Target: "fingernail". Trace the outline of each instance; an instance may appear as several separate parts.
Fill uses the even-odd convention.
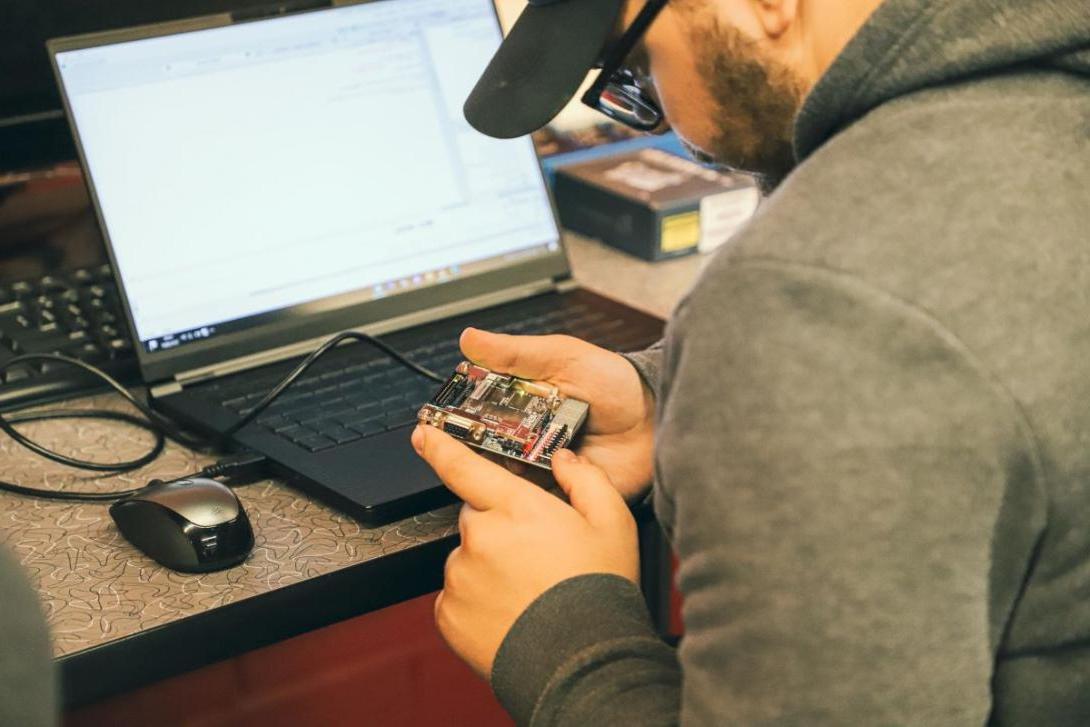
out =
[[[425,436],[424,427],[421,425],[417,425],[412,434],[411,439],[412,445],[418,454],[423,454],[423,449]]]
[[[553,454],[553,460],[558,460],[567,463],[569,463],[577,461],[577,456],[570,449],[561,449]]]

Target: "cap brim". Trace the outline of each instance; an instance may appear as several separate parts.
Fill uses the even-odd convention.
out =
[[[528,5],[519,17],[469,96],[464,106],[465,117],[472,126],[484,134],[499,138],[514,138],[537,130],[553,119],[575,94],[588,72],[594,65],[619,16],[624,0],[564,0],[545,6]]]

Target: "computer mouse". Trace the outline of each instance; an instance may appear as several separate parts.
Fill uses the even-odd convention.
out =
[[[160,564],[177,571],[199,573],[225,569],[242,562],[252,550],[254,543],[253,531],[249,519],[234,492],[226,486],[212,479],[192,478],[170,482],[155,481],[139,492],[113,504],[109,511],[123,536],[138,549]]]

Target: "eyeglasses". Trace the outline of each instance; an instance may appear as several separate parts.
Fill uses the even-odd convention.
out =
[[[604,55],[597,66],[602,69],[595,81],[582,98],[582,102],[618,122],[639,131],[652,131],[662,123],[664,116],[658,104],[649,94],[650,79],[624,66],[624,62],[668,0],[649,0],[631,25]]]

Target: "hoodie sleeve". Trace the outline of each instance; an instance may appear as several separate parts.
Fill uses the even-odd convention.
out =
[[[48,727],[58,723],[57,676],[51,659],[50,640],[37,597],[27,584],[16,563],[0,550],[0,656],[0,725],[19,725],[23,727]]]
[[[643,381],[650,389],[657,401],[659,397],[659,389],[661,382],[661,373],[664,350],[664,341],[660,340],[644,351],[622,354],[636,369]]]
[[[494,662],[491,684],[500,702],[519,725],[637,725],[649,727],[677,724],[681,674],[674,651],[655,634],[637,585],[615,575],[597,574],[576,577],[558,584],[542,595],[519,617],[503,641]]]
[[[492,687],[520,725],[778,724],[984,724],[990,714],[993,667],[1002,631],[1023,585],[1048,510],[1035,441],[1013,401],[958,339],[927,314],[849,276],[791,264],[749,262],[718,271],[689,298],[672,321],[663,367],[658,446],[659,483],[672,498],[686,632],[678,654],[655,638],[634,585],[606,575],[568,580],[542,595],[517,621],[497,654]]]

